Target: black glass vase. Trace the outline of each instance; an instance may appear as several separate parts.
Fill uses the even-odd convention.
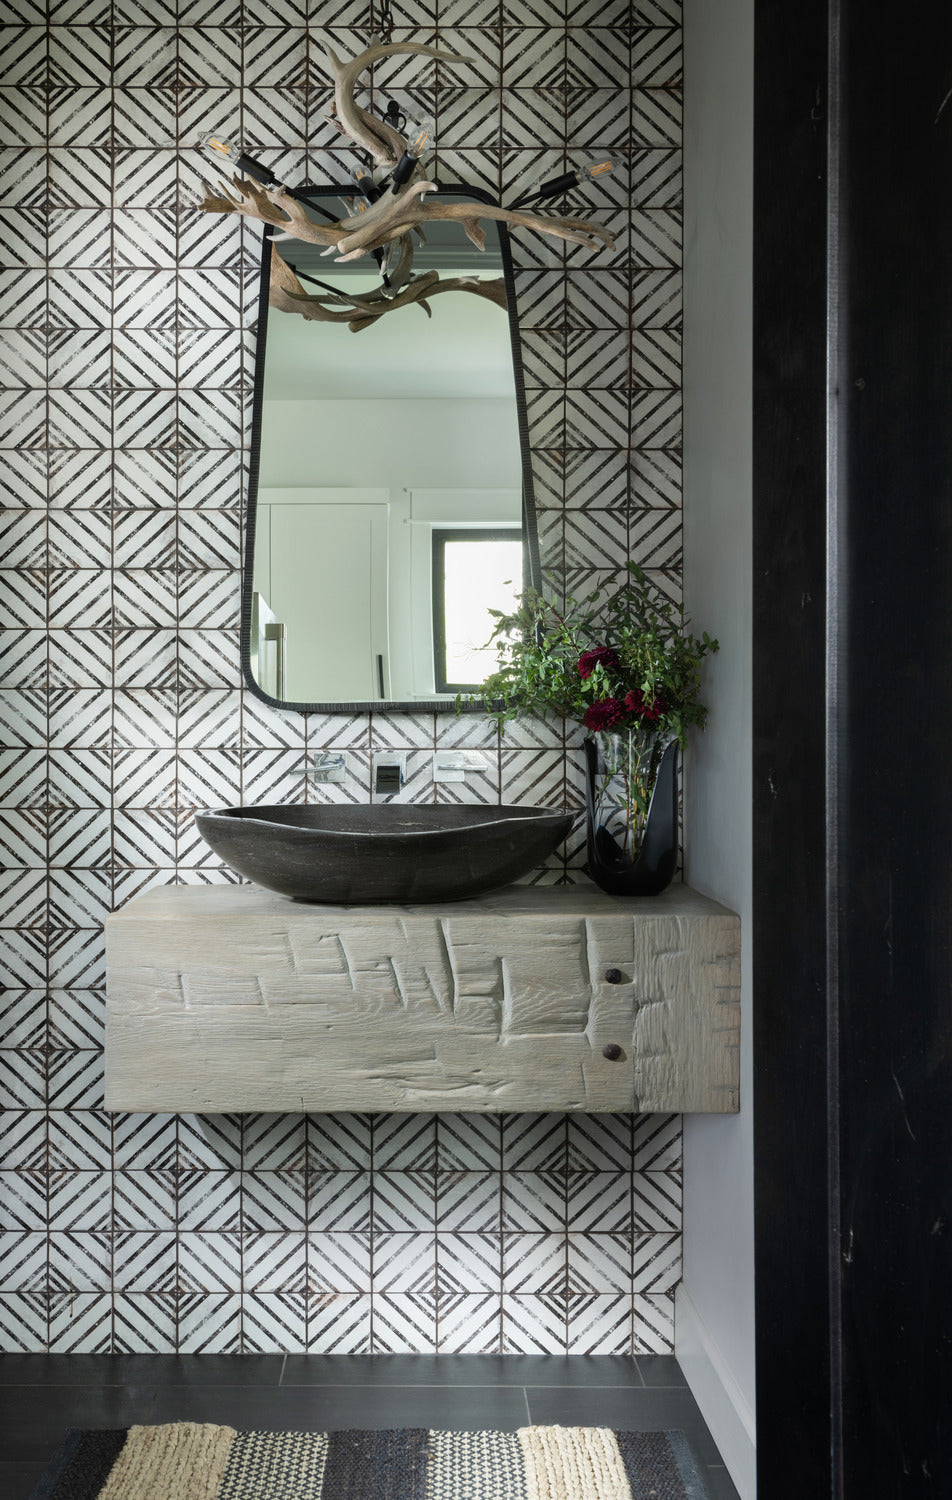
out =
[[[663,742],[657,736],[634,730],[595,735],[585,740],[588,874],[593,881],[608,893],[621,896],[648,896],[658,894],[670,884],[677,866],[678,824],[677,741]]]

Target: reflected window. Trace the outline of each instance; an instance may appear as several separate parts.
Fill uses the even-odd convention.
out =
[[[523,547],[519,528],[456,529],[434,529],[432,536],[433,621],[435,685],[436,693],[455,693],[475,690],[497,666],[496,644],[489,645],[494,623],[489,610],[513,611],[522,588]]]

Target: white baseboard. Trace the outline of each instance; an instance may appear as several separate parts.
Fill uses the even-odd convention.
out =
[[[703,1322],[689,1294],[682,1285],[677,1288],[675,1303],[675,1352],[686,1379],[742,1500],[756,1500],[756,1433],[754,1413]]]

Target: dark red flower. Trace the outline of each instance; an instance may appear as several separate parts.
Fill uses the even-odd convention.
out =
[[[585,726],[592,731],[598,731],[608,729],[619,723],[626,715],[625,705],[616,698],[611,697],[597,701],[586,709],[583,719]]]
[[[628,692],[624,701],[624,706],[627,713],[636,715],[645,721],[654,722],[658,720],[661,715],[667,711],[669,706],[666,700],[660,694],[649,703],[639,688]]]
[[[606,669],[618,666],[620,662],[615,651],[611,648],[602,646],[582,653],[578,661],[578,669],[580,677],[584,680],[590,677],[596,665],[600,664]]]

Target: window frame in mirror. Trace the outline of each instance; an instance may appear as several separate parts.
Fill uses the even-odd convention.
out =
[[[479,684],[450,682],[448,678],[448,652],[445,579],[445,550],[448,543],[481,543],[514,540],[515,527],[487,526],[476,529],[465,527],[446,528],[434,524],[431,535],[434,680],[438,693],[453,694],[470,694],[478,692]]]
[[[240,641],[242,674],[245,686],[270,706],[293,712],[427,712],[448,713],[485,711],[482,701],[457,703],[455,697],[411,700],[292,701],[272,696],[256,681],[252,664],[252,617],[254,605],[253,586],[268,320],[271,309],[269,300],[271,247],[276,231],[266,225],[261,243],[261,265],[255,334],[255,366],[250,447],[245,512]],[[527,410],[510,239],[505,223],[491,220],[497,230],[505,288],[521,467],[523,558],[523,586],[538,588],[540,579],[538,531],[531,467]],[[500,206],[488,193],[458,184],[441,184],[433,196],[464,198],[478,204]],[[315,198],[339,199],[346,189],[339,184],[307,184],[297,191]],[[408,309],[402,309],[393,316],[408,316]]]

